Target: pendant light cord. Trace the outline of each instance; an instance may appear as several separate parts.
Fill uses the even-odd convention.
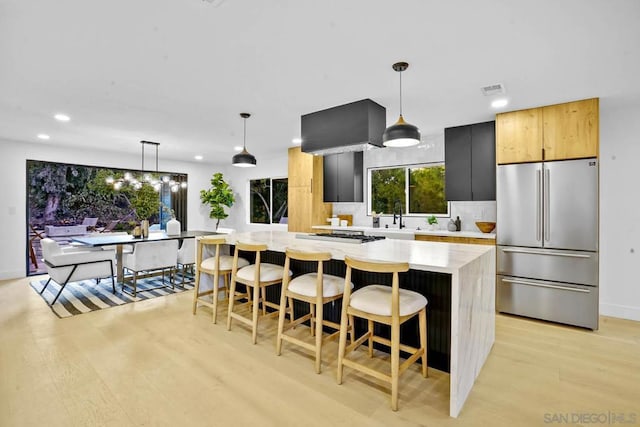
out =
[[[246,118],[247,117],[243,118],[243,130],[244,128],[243,135],[243,148],[246,152]]]
[[[399,73],[400,83],[400,116],[402,116],[402,72]]]

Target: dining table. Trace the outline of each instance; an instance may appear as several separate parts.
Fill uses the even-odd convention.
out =
[[[107,234],[80,236],[75,236],[70,239],[74,242],[89,247],[100,248],[98,247],[112,246],[116,246],[117,281],[121,283],[124,279],[123,258],[123,249],[125,245],[135,245],[139,243],[154,241],[171,240],[181,240],[208,235],[214,235],[221,234],[213,231],[195,230],[188,230],[175,235],[167,235],[165,231],[159,232],[153,232],[149,233],[148,237],[136,237],[126,234],[115,234],[111,235]]]

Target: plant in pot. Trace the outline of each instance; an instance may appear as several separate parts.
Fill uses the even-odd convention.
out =
[[[136,190],[130,202],[133,209],[135,210],[137,218],[140,220],[143,237],[148,237],[149,221],[151,217],[159,212],[160,206],[159,201],[160,203],[159,195],[151,185],[144,183],[140,188]]]
[[[218,172],[219,173],[214,173],[210,181],[211,186],[209,189],[200,191],[200,198],[202,203],[208,205],[210,208],[210,212],[209,217],[217,220],[216,225],[216,231],[221,220],[227,218],[229,215],[225,211],[225,207],[230,208],[235,201],[232,188],[224,181],[223,174]]]
[[[432,215],[427,217],[427,221],[429,225],[431,230],[437,230],[438,228],[438,221],[434,214]]]

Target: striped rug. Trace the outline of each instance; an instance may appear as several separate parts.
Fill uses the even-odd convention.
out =
[[[98,285],[94,279],[69,283],[51,309],[60,319],[89,312],[177,293],[193,289],[194,283],[185,283],[183,288],[180,284],[181,278],[179,273],[176,279],[177,283],[174,290],[170,286],[164,288],[149,290],[149,288],[155,288],[162,285],[162,276],[140,279],[137,283],[137,294],[135,298],[123,292],[120,285],[116,283],[116,294],[112,293],[111,279],[103,279]],[[49,305],[60,290],[60,285],[52,281],[41,296]],[[32,288],[39,293],[45,285],[47,280],[29,282]],[[193,277],[187,274],[184,279],[189,281]]]

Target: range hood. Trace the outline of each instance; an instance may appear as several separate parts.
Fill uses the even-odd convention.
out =
[[[352,151],[362,151],[372,147],[382,147],[382,135],[386,126],[386,108],[369,99],[364,99],[355,102],[311,113],[301,116],[301,130],[302,144],[301,148],[303,152],[324,155]]]

